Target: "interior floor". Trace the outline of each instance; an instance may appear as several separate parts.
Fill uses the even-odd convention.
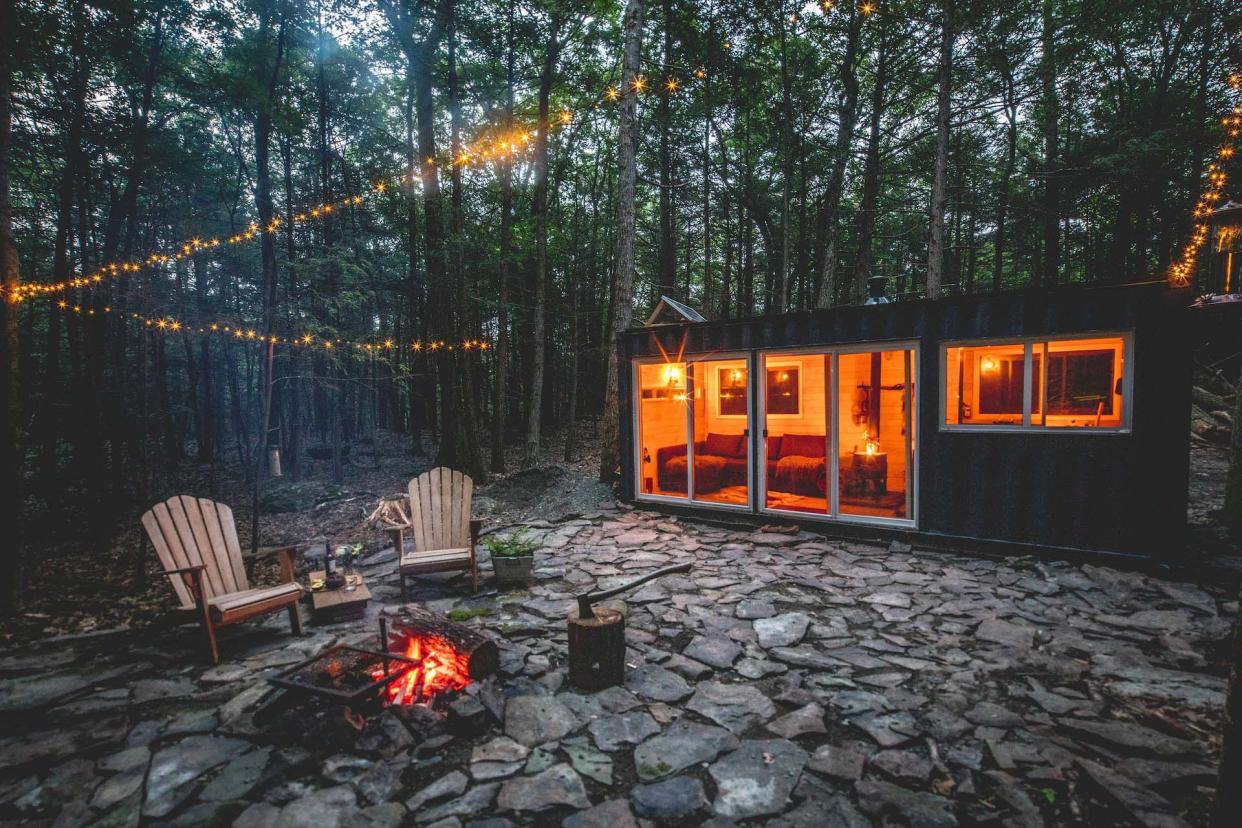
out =
[[[748,505],[750,501],[748,487],[741,485],[733,485],[723,487],[712,492],[698,495],[695,500],[706,502],[742,505]]]

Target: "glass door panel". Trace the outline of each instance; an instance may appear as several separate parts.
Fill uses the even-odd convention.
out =
[[[832,441],[830,427],[832,355],[823,353],[803,354],[782,352],[763,354],[761,360],[764,428],[764,504],[765,508],[825,515],[830,513],[829,462]]]
[[[638,494],[686,498],[689,488],[689,474],[687,444],[687,364],[679,363],[638,363],[636,374],[638,437],[636,447],[639,461]]]
[[[697,501],[744,506],[750,505],[750,444],[749,435],[750,387],[748,361],[744,358],[700,360],[689,365],[692,400],[693,443],[692,453],[693,475],[693,499]]]
[[[894,519],[912,518],[914,407],[913,371],[914,351],[905,349],[843,354],[838,355],[838,486],[839,514]]]

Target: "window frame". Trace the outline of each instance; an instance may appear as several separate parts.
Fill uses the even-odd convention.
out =
[[[939,391],[938,430],[944,432],[975,433],[1055,433],[1111,435],[1132,433],[1132,423],[1135,364],[1133,330],[1123,331],[1085,331],[1073,333],[1036,336],[945,340],[940,343],[939,364]],[[1033,388],[1033,372],[1035,348],[1043,343],[1067,342],[1106,338],[1120,339],[1122,343],[1122,382],[1119,426],[1080,427],[1048,425],[1035,422],[1033,405],[1038,393],[1041,413],[1046,405],[1043,388]],[[949,400],[948,385],[948,349],[953,348],[1019,346],[1023,348],[1024,359],[1023,376],[1023,407],[1021,424],[951,423],[947,421]],[[1041,386],[1046,383],[1047,359],[1041,359]]]

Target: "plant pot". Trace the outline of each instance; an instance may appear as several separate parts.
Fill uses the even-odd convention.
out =
[[[529,582],[533,566],[533,556],[523,556],[505,557],[493,556],[492,563],[497,583],[501,585],[524,585]]]

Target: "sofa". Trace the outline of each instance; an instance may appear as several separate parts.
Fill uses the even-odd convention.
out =
[[[822,498],[827,491],[826,438],[822,435],[787,434],[768,438],[766,465],[769,490]]]
[[[827,488],[825,438],[820,435],[783,435],[768,438],[766,460],[769,489],[815,497],[823,496]],[[695,442],[695,468],[696,490],[700,494],[713,492],[732,485],[748,485],[748,440],[746,435],[708,433],[704,440]],[[663,491],[685,491],[687,487],[687,445],[681,444],[658,448],[656,458],[659,488]]]
[[[723,434],[709,433],[704,440],[695,442],[695,467],[696,489],[699,493],[714,492],[731,485],[746,485],[748,476],[747,437],[743,434]],[[660,448],[657,452],[657,472],[660,489],[666,491],[685,491],[687,487],[687,445],[682,444]]]

